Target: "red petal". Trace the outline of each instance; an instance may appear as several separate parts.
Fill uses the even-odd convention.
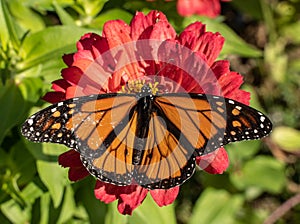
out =
[[[178,13],[182,16],[189,16],[194,14],[203,15],[213,18],[219,15],[220,13],[220,0],[178,0],[177,5],[177,9]]]
[[[192,24],[191,24],[185,28],[179,36],[178,39],[182,45],[183,44],[185,46],[190,48],[195,38],[197,38],[201,36],[205,33],[206,28],[205,24],[203,24],[200,22],[196,22]]]
[[[148,190],[140,186],[136,185],[131,185],[126,188],[130,188],[130,190],[121,194],[120,193],[118,204],[118,209],[121,214],[126,214],[131,215],[134,209],[136,208],[142,203],[146,196],[148,192]],[[131,190],[132,188],[132,192]]]
[[[214,62],[212,66],[211,67],[211,68],[217,79],[218,79],[224,75],[228,75],[226,74],[230,73],[230,65],[229,61],[225,60],[222,60]]]
[[[223,36],[222,37],[219,33],[215,33],[207,32],[198,38],[197,40],[195,39],[191,46],[191,49],[198,52],[201,52],[206,56],[207,62],[210,66],[212,65],[219,55],[221,51],[225,40]]]
[[[249,105],[250,95],[251,94],[247,92],[239,89],[243,82],[243,77],[238,73],[234,72],[230,72],[220,77],[218,81],[222,89],[222,90],[224,97],[230,98],[238,101],[247,105]]]
[[[80,154],[74,150],[70,150],[62,154],[58,157],[58,162],[61,166],[66,167],[83,167],[82,163],[80,159]]]
[[[69,180],[73,181],[77,181],[81,180],[90,175],[88,171],[87,171],[85,167],[72,167],[69,169],[68,176]]]
[[[65,98],[65,93],[61,92],[49,92],[45,94],[42,98],[44,100],[48,102],[53,104],[56,103],[61,102],[59,101],[63,101],[67,98]]]
[[[150,27],[157,23],[157,22],[168,21],[166,17],[162,12],[154,11],[150,11],[146,16],[142,13],[141,12],[137,12],[130,24],[131,30],[131,37],[133,40],[137,40],[140,39],[141,34],[149,27]]]
[[[74,55],[74,53],[70,54],[66,54],[62,56],[64,57],[62,57],[64,62],[65,62],[66,65],[68,65],[68,67],[72,66],[72,65],[74,61],[73,57]]]
[[[133,210],[140,205],[146,196],[148,191],[148,190],[140,186],[136,185],[121,186],[117,186],[112,184],[97,181],[94,192],[96,198],[106,203],[109,203],[117,199],[119,199],[118,204],[118,208],[119,212],[123,214],[127,214],[131,215]]]
[[[103,29],[103,36],[107,38],[108,44],[110,48],[111,49],[115,47],[131,41],[130,32],[130,28],[124,21],[118,20],[114,20],[105,23]]]
[[[71,86],[65,79],[60,79],[58,80],[57,80],[53,82],[52,83],[52,89],[56,91],[57,92],[65,92],[67,88]]]
[[[228,156],[227,153],[223,147],[222,147],[217,150],[209,154],[202,156],[196,158],[196,161],[199,167],[203,169],[207,172],[213,174],[222,174],[227,168],[229,164]]]
[[[165,206],[170,204],[173,203],[177,196],[179,192],[180,187],[175,187],[166,190],[162,189],[151,190],[150,193],[155,202],[161,207],[161,206]]]
[[[110,203],[117,199],[119,195],[119,193],[118,191],[120,187],[107,183],[102,182],[97,180],[94,191],[95,197],[100,200],[106,203]]]
[[[69,179],[72,181],[77,181],[82,179],[89,175],[89,173],[83,165],[80,159],[80,154],[74,150],[70,150],[62,154],[58,157],[58,161],[61,166],[66,167],[70,167],[69,172]]]

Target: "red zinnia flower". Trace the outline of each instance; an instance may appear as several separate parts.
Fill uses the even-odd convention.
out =
[[[102,36],[91,33],[84,35],[77,44],[77,53],[66,55],[62,58],[69,67],[62,70],[62,79],[54,81],[52,87],[56,91],[47,93],[43,98],[47,101],[53,103],[78,96],[119,91],[129,80],[146,79],[153,75],[166,90],[175,92],[183,90],[189,92],[216,94],[239,101],[248,105],[250,94],[239,89],[243,82],[241,74],[229,71],[229,62],[224,60],[216,61],[223,45],[224,39],[219,33],[206,32],[203,24],[199,22],[191,24],[178,36],[163,13],[152,10],[148,15],[138,12],[129,25],[120,20],[110,21],[104,25]],[[118,211],[123,214],[131,214],[134,209],[141,204],[149,191],[153,198],[159,206],[168,205],[174,201],[179,191],[179,187],[163,190],[149,190],[137,185],[117,186],[97,180],[95,188],[95,196],[103,202],[108,203],[118,199]],[[220,148],[213,153],[197,158],[197,164],[206,171],[213,174],[222,173],[228,167],[228,157],[224,148]],[[59,163],[65,167],[69,167],[69,180],[76,181],[90,175],[80,161],[79,154],[73,149],[59,156]],[[176,50],[182,46],[180,54]],[[201,59],[200,63],[194,60],[196,58]]]
[[[229,0],[178,0],[177,5],[177,9],[178,13],[182,16],[190,16],[194,14],[203,15],[213,18],[218,16],[221,12],[221,8],[220,1],[231,1]]]

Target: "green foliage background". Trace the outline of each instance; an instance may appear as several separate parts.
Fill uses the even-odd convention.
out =
[[[300,125],[299,121],[300,113],[300,34],[300,0],[234,0],[223,4],[223,16],[213,19],[197,16],[186,18],[180,17],[176,12],[176,1],[169,2],[161,1],[148,2],[144,1],[98,0],[0,0],[0,164],[0,223],[147,223],[185,223],[189,224],[210,223],[250,223],[261,223],[279,206],[290,198],[300,193]],[[123,216],[118,213],[115,203],[107,205],[95,199],[93,191],[95,181],[92,177],[76,183],[71,183],[67,177],[67,170],[60,167],[57,162],[57,155],[66,151],[66,147],[49,144],[37,144],[26,141],[20,134],[20,127],[28,115],[46,106],[40,97],[50,90],[51,82],[59,78],[61,69],[66,67],[60,57],[64,54],[74,52],[76,43],[85,32],[101,33],[101,29],[106,20],[121,19],[129,23],[136,10],[146,12],[153,8],[164,12],[179,33],[191,22],[199,20],[207,24],[207,30],[221,33],[227,40],[220,57],[231,61],[232,69],[244,75],[245,81],[243,88],[252,93],[251,105],[266,112],[273,120],[274,130],[271,136],[261,141],[241,142],[227,146],[231,164],[228,170],[222,175],[211,175],[199,170],[183,187],[175,203],[167,207],[159,208],[151,198],[147,197],[143,204],[135,210],[133,216]],[[277,223],[300,223],[300,205],[295,205]]]

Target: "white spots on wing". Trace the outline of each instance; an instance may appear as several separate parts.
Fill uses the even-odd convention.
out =
[[[236,106],[234,107],[240,111],[242,108],[241,106]]]
[[[233,104],[234,104],[236,103],[232,100],[228,100],[228,103]]]
[[[28,119],[27,123],[31,126],[33,123],[34,122],[32,118],[30,119]]]

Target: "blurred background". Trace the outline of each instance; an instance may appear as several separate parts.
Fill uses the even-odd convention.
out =
[[[221,10],[219,15],[206,15],[191,11],[178,13],[179,1],[168,1],[74,0],[0,0],[0,159],[0,223],[158,223],[199,224],[224,223],[300,223],[300,87],[300,0],[237,0],[221,2]],[[61,58],[63,54],[75,52],[77,42],[84,33],[93,32],[101,34],[101,30],[106,20],[121,19],[129,23],[136,11],[148,12],[153,9],[160,10],[166,15],[178,34],[189,24],[195,21],[201,21],[207,24],[207,30],[221,33],[227,40],[219,58],[230,60],[231,70],[236,71],[243,75],[245,82],[243,89],[251,92],[251,106],[266,112],[273,122],[274,128],[272,135],[260,141],[255,141],[236,143],[226,146],[230,159],[230,167],[223,175],[212,175],[200,170],[183,185],[176,201],[170,206],[159,208],[151,197],[147,197],[142,205],[134,211],[132,216],[123,216],[118,213],[115,203],[107,205],[96,199],[93,194],[95,180],[90,177],[79,182],[73,183],[67,179],[67,170],[60,167],[57,162],[57,156],[63,152],[68,151],[66,147],[49,144],[37,144],[26,141],[20,134],[20,127],[28,115],[48,105],[41,98],[51,87],[51,82],[60,78],[60,70],[66,67]]]

